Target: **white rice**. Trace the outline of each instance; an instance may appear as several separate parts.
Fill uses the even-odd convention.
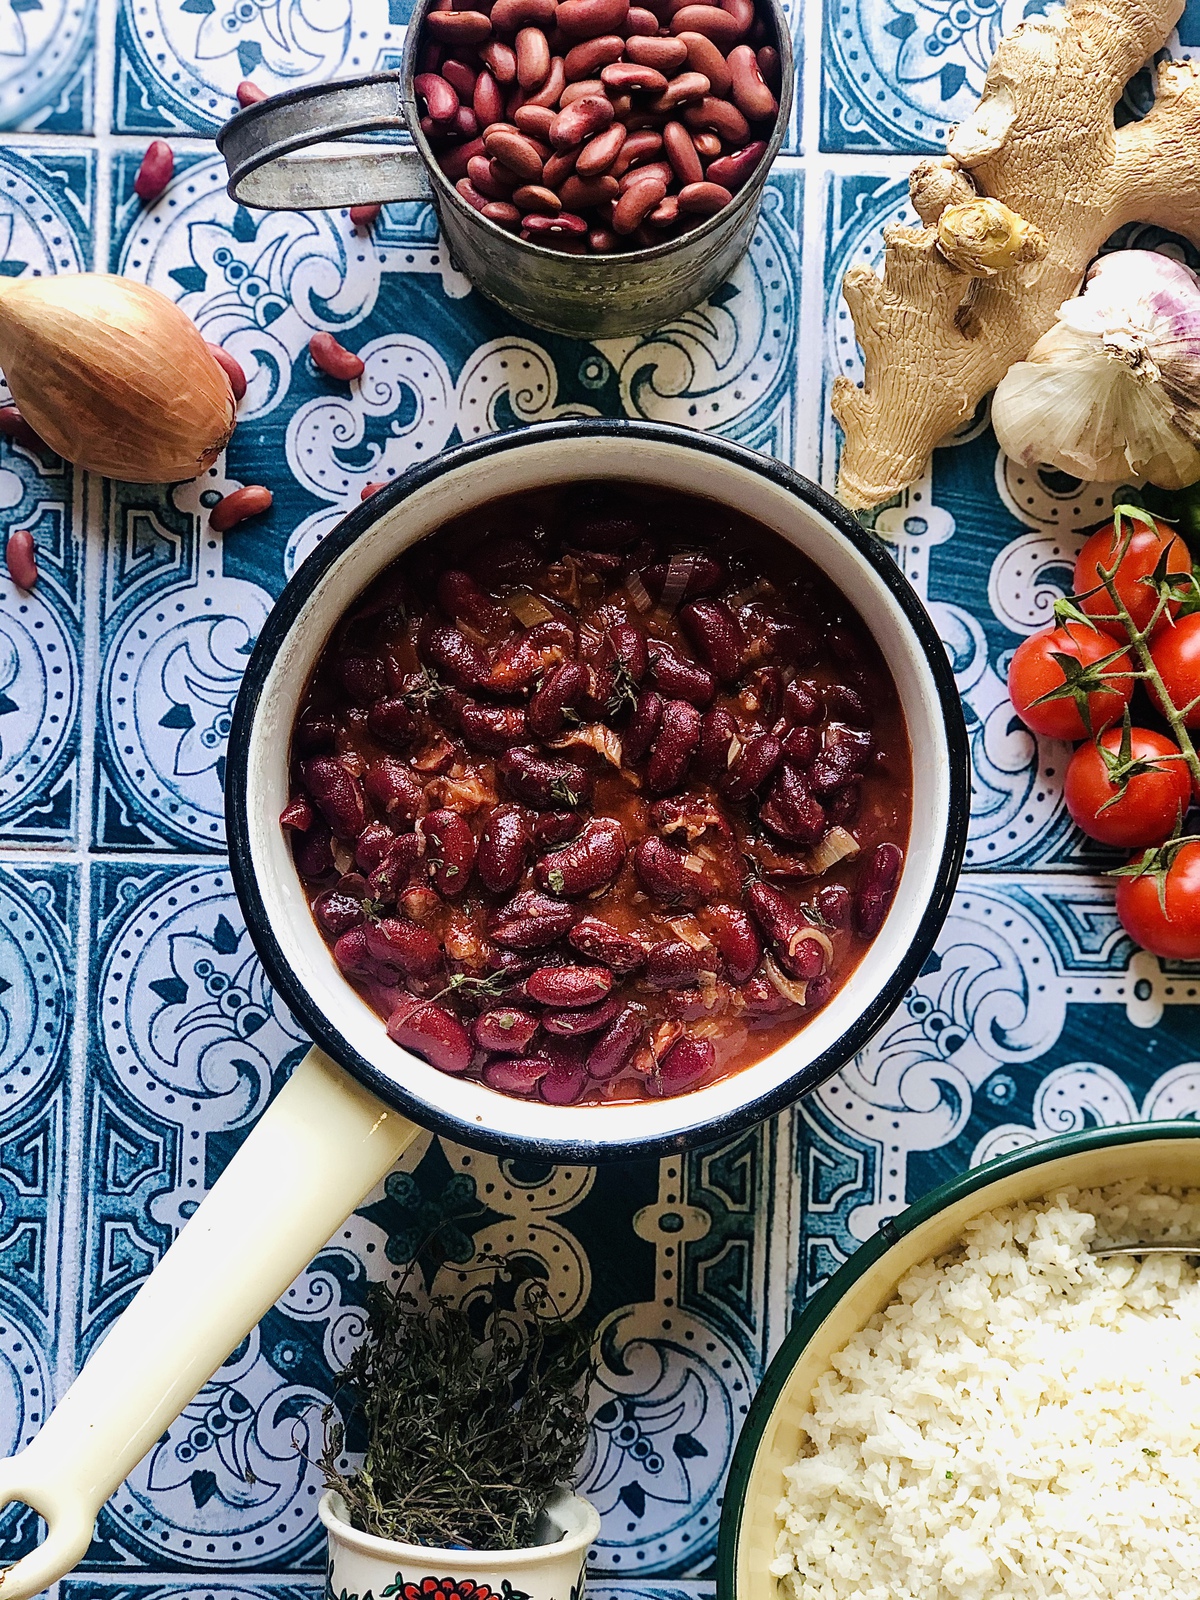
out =
[[[1093,1237],[1111,1243],[1153,1238],[1200,1238],[1200,1190],[1162,1192],[1128,1184],[1013,1206],[981,1217],[966,1227],[963,1246],[907,1272],[892,1302],[842,1349],[815,1388],[804,1456],[788,1469],[774,1572],[797,1600],[1144,1600],[1200,1598],[1200,1283],[1195,1262],[1176,1257],[1096,1261],[1086,1250]]]

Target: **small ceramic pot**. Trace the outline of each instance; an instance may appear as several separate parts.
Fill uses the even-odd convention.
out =
[[[591,1503],[564,1489],[548,1503],[539,1523],[547,1542],[513,1550],[485,1551],[434,1548],[374,1537],[352,1528],[342,1496],[328,1491],[319,1502],[319,1515],[329,1534],[325,1600],[579,1600],[584,1586],[584,1570],[588,1549],[600,1532],[600,1517]]]

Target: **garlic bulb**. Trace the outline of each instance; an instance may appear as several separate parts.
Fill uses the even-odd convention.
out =
[[[192,320],[160,291],[116,275],[80,274],[12,280],[0,286],[0,363],[20,413],[51,448],[76,465],[110,477],[149,484],[191,479],[211,465],[232,435],[236,412],[230,384]]]
[[[1087,275],[1083,293],[1059,307],[1057,324],[1038,340],[1026,361],[1013,365],[995,391],[991,417],[1000,446],[1011,459],[1029,466],[1051,465],[1088,481],[1146,480],[1165,488],[1181,488],[1200,480],[1200,280],[1189,268],[1155,251],[1123,251],[1100,257]]]

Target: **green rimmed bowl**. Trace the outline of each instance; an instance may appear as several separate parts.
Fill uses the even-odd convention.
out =
[[[801,1450],[801,1420],[810,1412],[813,1388],[837,1351],[892,1299],[901,1278],[911,1267],[956,1245],[966,1224],[984,1212],[1021,1201],[1036,1200],[1066,1186],[1087,1188],[1133,1179],[1200,1188],[1200,1122],[1166,1121],[1089,1130],[1054,1138],[980,1165],[924,1196],[857,1250],[807,1306],[770,1364],[745,1421],[731,1465],[724,1498],[718,1552],[718,1600],[780,1600],[779,1580],[770,1574],[778,1530],[776,1510],[785,1493],[784,1469],[796,1460]]]

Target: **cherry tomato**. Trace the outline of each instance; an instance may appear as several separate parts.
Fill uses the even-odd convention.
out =
[[[1123,730],[1114,728],[1103,734],[1097,744],[1089,741],[1077,748],[1066,773],[1064,797],[1072,819],[1090,838],[1129,850],[1161,843],[1171,835],[1180,816],[1187,811],[1191,798],[1191,779],[1177,744],[1151,729],[1131,728],[1128,752],[1122,750]],[[1113,782],[1124,768],[1125,783]]]
[[[1120,557],[1113,579],[1117,593],[1139,631],[1147,628],[1158,601],[1153,585],[1143,581],[1151,576],[1166,549],[1168,574],[1177,576],[1189,574],[1192,564],[1189,549],[1169,525],[1156,521],[1152,526],[1123,517],[1101,528],[1088,539],[1077,557],[1074,575],[1075,594],[1089,596],[1077,602],[1082,611],[1117,633],[1124,632],[1111,598],[1103,586],[1099,568],[1110,571]],[[1179,602],[1168,602],[1155,631],[1179,610]]]
[[[1162,678],[1168,697],[1177,710],[1198,701],[1186,714],[1185,723],[1190,728],[1200,727],[1200,612],[1178,620],[1174,624],[1155,633],[1151,647],[1152,658]]]
[[[1193,960],[1200,958],[1200,842],[1187,841],[1175,848],[1164,846],[1165,879],[1161,886],[1157,872],[1149,871],[1139,876],[1122,876],[1117,880],[1116,907],[1122,926],[1135,941],[1153,954],[1166,959]]]
[[[1009,668],[1008,687],[1013,706],[1022,720],[1035,734],[1067,740],[1079,740],[1090,736],[1075,699],[1068,696],[1036,703],[1042,695],[1064,686],[1066,675],[1054,656],[1061,655],[1073,658],[1086,669],[1117,652],[1116,658],[1105,669],[1102,683],[1098,672],[1089,673],[1080,685],[1081,694],[1086,693],[1093,734],[1120,719],[1134,688],[1130,658],[1111,635],[1078,623],[1067,622],[1026,639],[1016,648]]]

